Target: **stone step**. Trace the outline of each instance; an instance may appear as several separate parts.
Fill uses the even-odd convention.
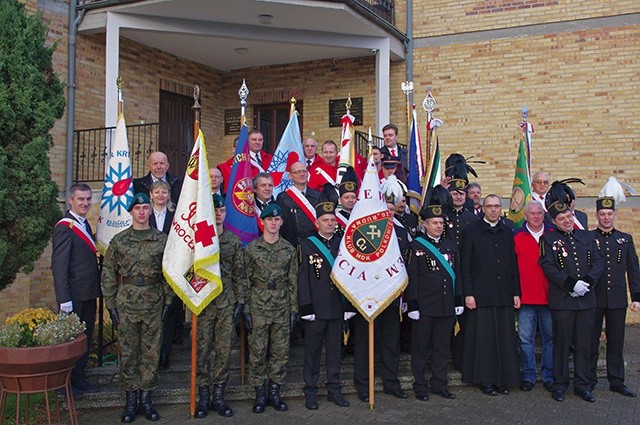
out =
[[[186,346],[174,346],[172,356],[172,363],[169,370],[161,372],[159,384],[154,393],[154,403],[161,404],[189,403],[190,374],[190,349]],[[87,373],[90,380],[99,383],[102,387],[100,392],[86,395],[75,402],[78,409],[97,408],[120,406],[124,405],[124,392],[119,385],[118,366],[104,366],[89,369]],[[303,345],[299,344],[291,347],[287,381],[281,391],[285,398],[299,398],[303,396],[304,381],[302,377],[303,355]],[[247,383],[240,383],[240,357],[238,348],[232,351],[230,380],[226,389],[226,399],[230,401],[247,400],[252,400],[255,395],[254,388]],[[341,371],[343,394],[356,394],[356,389],[353,383],[353,355],[348,355],[343,359]],[[410,369],[410,355],[403,352],[400,357],[399,379],[403,389],[411,392],[413,379]],[[453,388],[463,385],[468,385],[461,382],[461,375],[450,363],[449,370],[449,386]],[[606,377],[605,362],[601,360],[598,367],[598,377]],[[324,384],[325,373],[323,364],[321,371],[319,383],[320,395]],[[376,372],[375,391],[382,391],[382,381]],[[376,370],[380,369],[376,361]]]

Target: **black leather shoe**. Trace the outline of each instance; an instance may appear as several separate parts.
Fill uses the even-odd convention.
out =
[[[565,398],[565,392],[561,390],[555,390],[552,395],[552,399],[558,402],[563,402]]]
[[[416,399],[422,401],[428,401],[429,399],[429,397],[427,393],[425,392],[421,393],[416,393]]]
[[[483,384],[479,386],[483,394],[491,396],[497,396],[498,394],[496,390],[495,386],[494,386],[490,384]]]
[[[552,381],[547,381],[543,383],[543,385],[546,391],[553,393],[554,391],[554,385]]]
[[[306,395],[305,396],[305,407],[310,410],[318,410],[319,407],[316,394],[308,394]]]
[[[590,390],[583,390],[581,394],[577,392],[576,391],[576,395],[580,395],[583,400],[589,402],[595,402],[595,398]]]
[[[534,383],[533,383],[529,381],[522,381],[522,382],[519,387],[521,391],[529,392],[530,390],[531,392],[534,387]]]
[[[329,401],[340,407],[349,407],[350,403],[346,399],[340,391],[335,391],[333,392],[329,392],[327,397]]]
[[[507,387],[501,386],[497,388],[497,393],[502,395],[506,395],[510,394],[510,393]]]
[[[408,394],[401,389],[393,390],[389,390],[385,389],[384,392],[386,394],[391,395],[397,398],[402,399],[406,399],[408,398]]]
[[[623,396],[635,398],[636,394],[627,387],[624,385],[620,385],[622,386],[612,386],[610,387],[610,391],[623,395]]]
[[[445,388],[440,391],[432,391],[432,393],[440,396],[446,399],[455,399],[456,397],[455,395],[450,392],[447,388]]]
[[[361,402],[365,402],[367,403],[370,401],[368,393],[359,392],[358,394],[358,398]]]

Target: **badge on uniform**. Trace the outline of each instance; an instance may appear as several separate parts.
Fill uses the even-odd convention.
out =
[[[313,255],[309,255],[309,264],[313,266],[315,275],[316,275],[317,279],[320,279],[320,270],[322,267],[323,259],[320,255],[316,254],[311,254]]]

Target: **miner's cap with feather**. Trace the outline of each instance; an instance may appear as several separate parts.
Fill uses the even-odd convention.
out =
[[[451,209],[453,202],[450,192],[441,185],[438,185],[428,191],[425,197],[425,200],[421,209],[419,215],[422,220],[426,220],[430,218],[445,218],[445,210]]]
[[[614,176],[610,176],[600,191],[599,197],[596,201],[596,210],[598,211],[602,209],[610,209],[615,210],[616,206],[626,201],[624,190],[628,190],[631,195],[636,195],[637,193],[635,189],[629,185],[620,181]]]
[[[464,191],[469,182],[468,174],[470,173],[477,178],[478,176],[474,168],[468,163],[480,163],[484,165],[485,161],[468,161],[473,157],[466,158],[458,153],[453,153],[445,160],[445,177],[452,177],[448,187],[449,191],[455,190],[460,192]]]
[[[554,181],[549,189],[545,198],[545,205],[548,211],[551,205],[556,202],[560,202],[570,206],[572,202],[576,199],[575,193],[568,183],[576,183],[585,184],[580,178],[568,178],[566,179]]]
[[[358,188],[358,179],[356,174],[353,168],[349,166],[346,170],[343,176],[341,181],[338,185],[339,196],[345,195],[343,194],[352,192],[357,194]]]
[[[324,186],[318,198],[318,202],[315,208],[316,214],[316,218],[319,218],[323,215],[328,214],[335,215],[335,211],[337,200],[337,194],[334,186],[328,183],[324,185]]]

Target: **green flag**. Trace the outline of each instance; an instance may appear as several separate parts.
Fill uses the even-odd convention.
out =
[[[514,223],[516,229],[520,228],[523,224],[525,220],[524,213],[524,207],[531,199],[531,185],[529,177],[529,172],[524,147],[524,142],[521,137],[519,144],[518,156],[517,159],[513,186],[508,216]]]

